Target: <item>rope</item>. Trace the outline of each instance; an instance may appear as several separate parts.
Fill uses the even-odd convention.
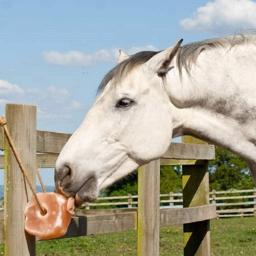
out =
[[[33,186],[29,176],[28,177],[28,172],[25,167],[20,157],[17,152],[14,142],[9,132],[9,130],[7,126],[7,122],[5,118],[4,117],[0,117],[0,126],[3,126],[5,137],[6,135],[7,140],[12,151],[20,169],[29,186],[30,189],[35,199],[37,204],[40,209],[42,215],[46,214],[46,211],[42,206],[37,196],[36,191]]]
[[[42,192],[44,192],[45,194],[46,190],[45,185],[44,184],[40,173],[38,169],[37,170],[37,177],[39,181],[41,188]]]

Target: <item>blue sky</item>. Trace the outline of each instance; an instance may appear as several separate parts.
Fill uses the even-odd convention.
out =
[[[145,49],[162,49],[168,47],[182,37],[185,43],[211,37],[256,29],[256,2],[251,0],[214,0],[172,1],[168,0],[156,1],[143,0],[139,1],[129,1],[99,0],[89,1],[47,0],[41,1],[33,0],[0,0],[0,114],[4,114],[4,105],[9,102],[38,105],[38,129],[65,132],[73,132],[82,120],[93,101],[98,86],[104,74],[115,65],[116,50],[120,48],[130,53]]]

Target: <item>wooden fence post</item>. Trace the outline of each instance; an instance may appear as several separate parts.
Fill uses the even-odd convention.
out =
[[[216,194],[216,190],[212,190],[212,194],[211,198],[212,200],[210,202],[211,204],[216,206],[216,210],[217,209],[217,205]],[[219,219],[219,214],[218,217]]]
[[[133,199],[132,198],[132,194],[129,193],[128,196],[128,208],[132,208],[132,203]]]
[[[169,205],[170,207],[174,207],[174,201],[173,203],[174,198],[173,194],[175,194],[173,192],[169,192]]]
[[[254,214],[256,217],[256,188],[254,188],[254,193],[253,191],[254,199],[253,197],[254,205]]]
[[[86,202],[85,204],[85,208],[86,210],[90,210],[90,204]]]
[[[211,204],[217,205],[216,204],[216,190],[215,191],[213,188],[212,193],[211,199],[212,198]]]
[[[138,201],[137,232],[138,236],[137,237],[137,256],[159,256],[159,246],[160,224],[160,210],[159,206],[160,186],[160,160],[155,160],[144,166],[139,168],[138,173]]]
[[[182,182],[183,188],[183,207],[191,207],[209,204],[209,182],[208,165],[206,160],[199,165],[191,165],[183,166]],[[210,220],[206,220],[204,221],[186,224],[183,225],[184,237],[184,256],[210,256]],[[185,138],[184,142],[197,143],[201,143],[197,139],[189,138]]]
[[[5,141],[5,173],[4,196],[4,205],[5,203],[4,212],[4,222],[5,256],[31,256],[35,255],[35,238],[24,232],[24,208],[28,199],[26,193],[24,180],[16,161],[6,140]],[[6,117],[8,128],[24,164],[29,172],[31,180],[35,181],[36,159],[36,107],[32,106],[7,104],[6,109]],[[29,198],[32,196],[28,186],[26,186]]]

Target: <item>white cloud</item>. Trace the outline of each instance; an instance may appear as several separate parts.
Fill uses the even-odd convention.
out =
[[[49,86],[47,89],[48,92],[53,96],[62,97],[60,98],[67,97],[70,95],[69,91],[65,88],[61,88],[53,86]]]
[[[51,64],[66,66],[89,66],[104,62],[110,62],[115,61],[117,56],[118,56],[118,50],[119,49],[116,48],[112,49],[101,49],[93,53],[89,53],[78,51],[60,52],[56,51],[52,51],[44,52],[42,57],[46,60],[45,61]],[[132,54],[139,51],[146,50],[156,50],[155,46],[150,45],[146,45],[144,46],[134,46],[130,48],[125,50],[128,54]]]
[[[64,53],[59,52],[57,51],[53,51],[45,52],[43,55],[44,59],[49,63],[59,65],[67,66],[72,65],[77,66],[75,65],[82,66],[86,66],[94,64],[98,62],[102,62],[111,61],[113,53],[109,51],[102,49],[92,54],[79,51],[71,51]]]
[[[251,0],[216,0],[207,2],[204,6],[199,7],[191,18],[183,19],[180,23],[183,28],[187,30],[200,30],[223,31],[227,30],[232,32],[236,32],[239,30],[248,30],[256,28],[256,2]]]
[[[20,94],[24,93],[24,90],[19,86],[15,84],[9,82],[5,80],[0,80],[0,95],[15,94]]]
[[[144,46],[133,46],[125,50],[126,53],[127,51],[127,54],[133,54],[137,52],[143,51],[147,50],[145,51],[156,51],[158,50],[155,46],[151,45],[146,45]]]
[[[46,119],[51,121],[58,122],[65,120],[70,119],[75,111],[83,110],[84,105],[75,99],[69,91],[65,88],[58,87],[54,86],[50,86],[43,89],[35,88],[26,88],[12,83],[4,80],[0,80],[0,105],[2,113],[5,104],[9,103],[26,104],[30,104],[38,106],[39,119]]]

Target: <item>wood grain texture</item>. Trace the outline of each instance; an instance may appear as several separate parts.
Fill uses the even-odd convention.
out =
[[[58,156],[58,154],[37,154],[36,159],[37,163],[37,167],[40,168],[55,168],[55,164]],[[4,168],[4,156],[0,156],[0,169]]]
[[[166,153],[161,157],[164,159],[174,159],[195,160],[211,160],[215,158],[215,149],[213,145],[192,143],[190,144],[179,143],[175,144],[171,144],[169,148]],[[36,143],[37,145],[37,153],[48,153],[59,154],[61,150],[68,140],[70,138],[71,134],[43,131],[37,131]],[[0,149],[3,149],[3,139],[1,131],[0,134]]]
[[[177,159],[172,159],[162,158],[161,160],[160,158],[160,163],[161,167],[163,165],[169,165],[173,166],[178,165],[199,165],[204,164],[204,160],[193,160]]]
[[[139,168],[138,175],[138,217],[137,224],[138,222],[137,235],[138,239],[137,244],[137,256],[159,256],[159,246],[160,224],[160,206],[159,208],[160,201],[159,197],[160,193],[160,160],[155,160],[144,166]]]
[[[5,155],[6,159],[5,164],[5,189],[4,194],[5,200],[4,204],[5,208],[4,219],[5,249],[5,255],[12,256],[17,255],[22,256],[35,255],[35,238],[25,233],[24,228],[24,209],[27,202],[31,196],[31,192],[25,182],[22,174],[7,142],[5,142]],[[18,152],[22,159],[24,165],[28,171],[28,174],[34,182],[35,178],[36,158],[36,107],[32,106],[18,105],[8,105],[6,107],[6,118],[8,123],[8,127],[11,135],[17,148]]]
[[[199,222],[211,219],[213,219],[217,218],[216,207],[213,205],[203,205],[203,206],[184,208],[179,208],[161,209],[160,214],[161,227],[162,226],[175,225],[186,224],[195,222]]]
[[[38,168],[54,168],[58,155],[59,154],[53,153],[38,153],[37,156],[37,164]],[[170,166],[179,165],[199,165],[204,164],[204,161],[198,160],[194,160],[174,159],[168,159],[164,158],[166,159],[160,159],[160,165],[172,165]],[[4,166],[4,157],[2,156],[0,156],[0,168],[1,170]]]
[[[71,135],[72,134],[61,133],[57,132],[41,131],[37,131],[36,142],[37,148],[37,152],[40,153],[52,153],[59,154],[62,148],[65,144]],[[0,131],[0,149],[3,149],[3,135]]]
[[[42,153],[60,153],[61,150],[71,135],[71,134],[60,133],[56,132],[41,131],[37,131],[37,152]]]
[[[37,164],[38,168],[54,168],[58,155],[59,154],[53,153],[38,153],[37,156]],[[160,165],[199,165],[204,164],[204,161],[199,160],[195,160],[175,159],[170,159],[164,158],[166,159],[160,159]],[[0,169],[4,167],[4,157],[2,156],[0,156]]]
[[[210,160],[215,159],[215,149],[213,145],[203,144],[192,144],[179,143],[175,144],[171,144],[169,148],[166,153],[161,157],[163,158],[174,159],[195,160]]]
[[[191,165],[183,166],[182,182],[183,188],[183,207],[193,207],[205,205],[209,205],[209,183],[208,164],[207,160],[203,165],[197,165],[199,166]],[[206,220],[185,224],[183,225],[184,239],[184,256],[210,256],[210,220]],[[197,139],[186,137],[184,142],[191,143],[201,143]],[[197,144],[203,147],[203,145]]]
[[[93,235],[101,234],[105,233],[118,232],[125,231],[133,229],[137,229],[137,210],[129,210],[92,210],[87,213],[83,215],[81,211],[78,216],[74,216],[67,233],[64,237],[71,237]],[[170,208],[160,209],[160,226],[181,225],[187,223],[207,220],[216,218],[216,210],[215,206],[210,206],[206,205],[208,206],[203,206],[187,208]],[[3,216],[3,211],[0,211],[0,243],[3,242]]]

